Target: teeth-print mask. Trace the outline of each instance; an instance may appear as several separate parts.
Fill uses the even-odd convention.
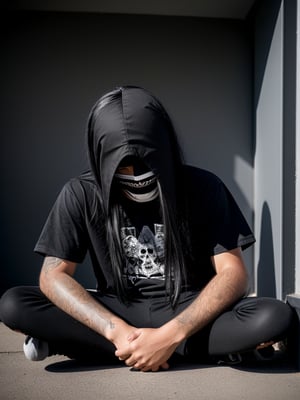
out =
[[[154,200],[158,195],[157,179],[155,175],[152,171],[150,171],[140,175],[114,174],[121,187],[123,191],[128,198],[134,201],[139,202],[148,202]]]

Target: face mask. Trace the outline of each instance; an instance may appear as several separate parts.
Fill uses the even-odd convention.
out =
[[[157,179],[155,175],[152,171],[150,171],[140,175],[136,175],[114,174],[125,195],[130,199],[134,201],[142,203],[151,201],[155,199],[158,195]]]

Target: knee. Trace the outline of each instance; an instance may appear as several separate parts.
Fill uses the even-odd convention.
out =
[[[11,329],[15,330],[19,330],[18,324],[19,319],[20,321],[20,316],[22,312],[22,287],[14,287],[5,292],[2,296],[0,300],[0,320]]]
[[[284,337],[292,324],[293,318],[293,313],[291,307],[282,301],[272,298],[251,298],[245,299],[244,306],[246,307],[245,311],[248,316],[252,314],[253,318],[251,318],[252,322],[252,328],[256,331],[264,332],[267,338],[271,336],[275,339],[280,339]]]

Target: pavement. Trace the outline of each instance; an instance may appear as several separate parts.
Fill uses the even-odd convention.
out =
[[[183,364],[173,365],[168,371],[141,373],[124,366],[80,364],[63,356],[54,356],[39,362],[31,362],[25,359],[22,349],[24,336],[11,331],[0,322],[0,400],[7,400],[82,400],[120,400],[124,399],[151,400],[161,399],[168,400],[179,399],[224,400],[229,399],[250,400],[300,400],[300,372],[285,358],[267,363],[251,363],[243,365],[227,366],[192,364]]]

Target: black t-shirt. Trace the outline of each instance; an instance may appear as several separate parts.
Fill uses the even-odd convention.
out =
[[[190,235],[190,257],[188,257],[188,285],[190,289],[201,289],[212,277],[215,273],[210,260],[212,256],[239,247],[244,249],[254,243],[255,239],[237,204],[228,190],[219,178],[209,172],[192,167],[185,167],[185,178],[184,187],[187,192],[188,212],[187,216]],[[49,215],[40,237],[35,247],[35,251],[43,255],[53,256],[78,263],[82,262],[89,251],[98,285],[98,289],[104,292],[114,292],[114,284],[106,241],[106,230],[95,182],[90,174],[85,174],[69,181],[61,191]],[[135,288],[144,295],[152,296],[164,290],[164,230],[157,200],[141,204],[126,201],[122,208],[124,217],[121,226],[121,239],[124,255],[123,274],[127,277],[128,288]]]

